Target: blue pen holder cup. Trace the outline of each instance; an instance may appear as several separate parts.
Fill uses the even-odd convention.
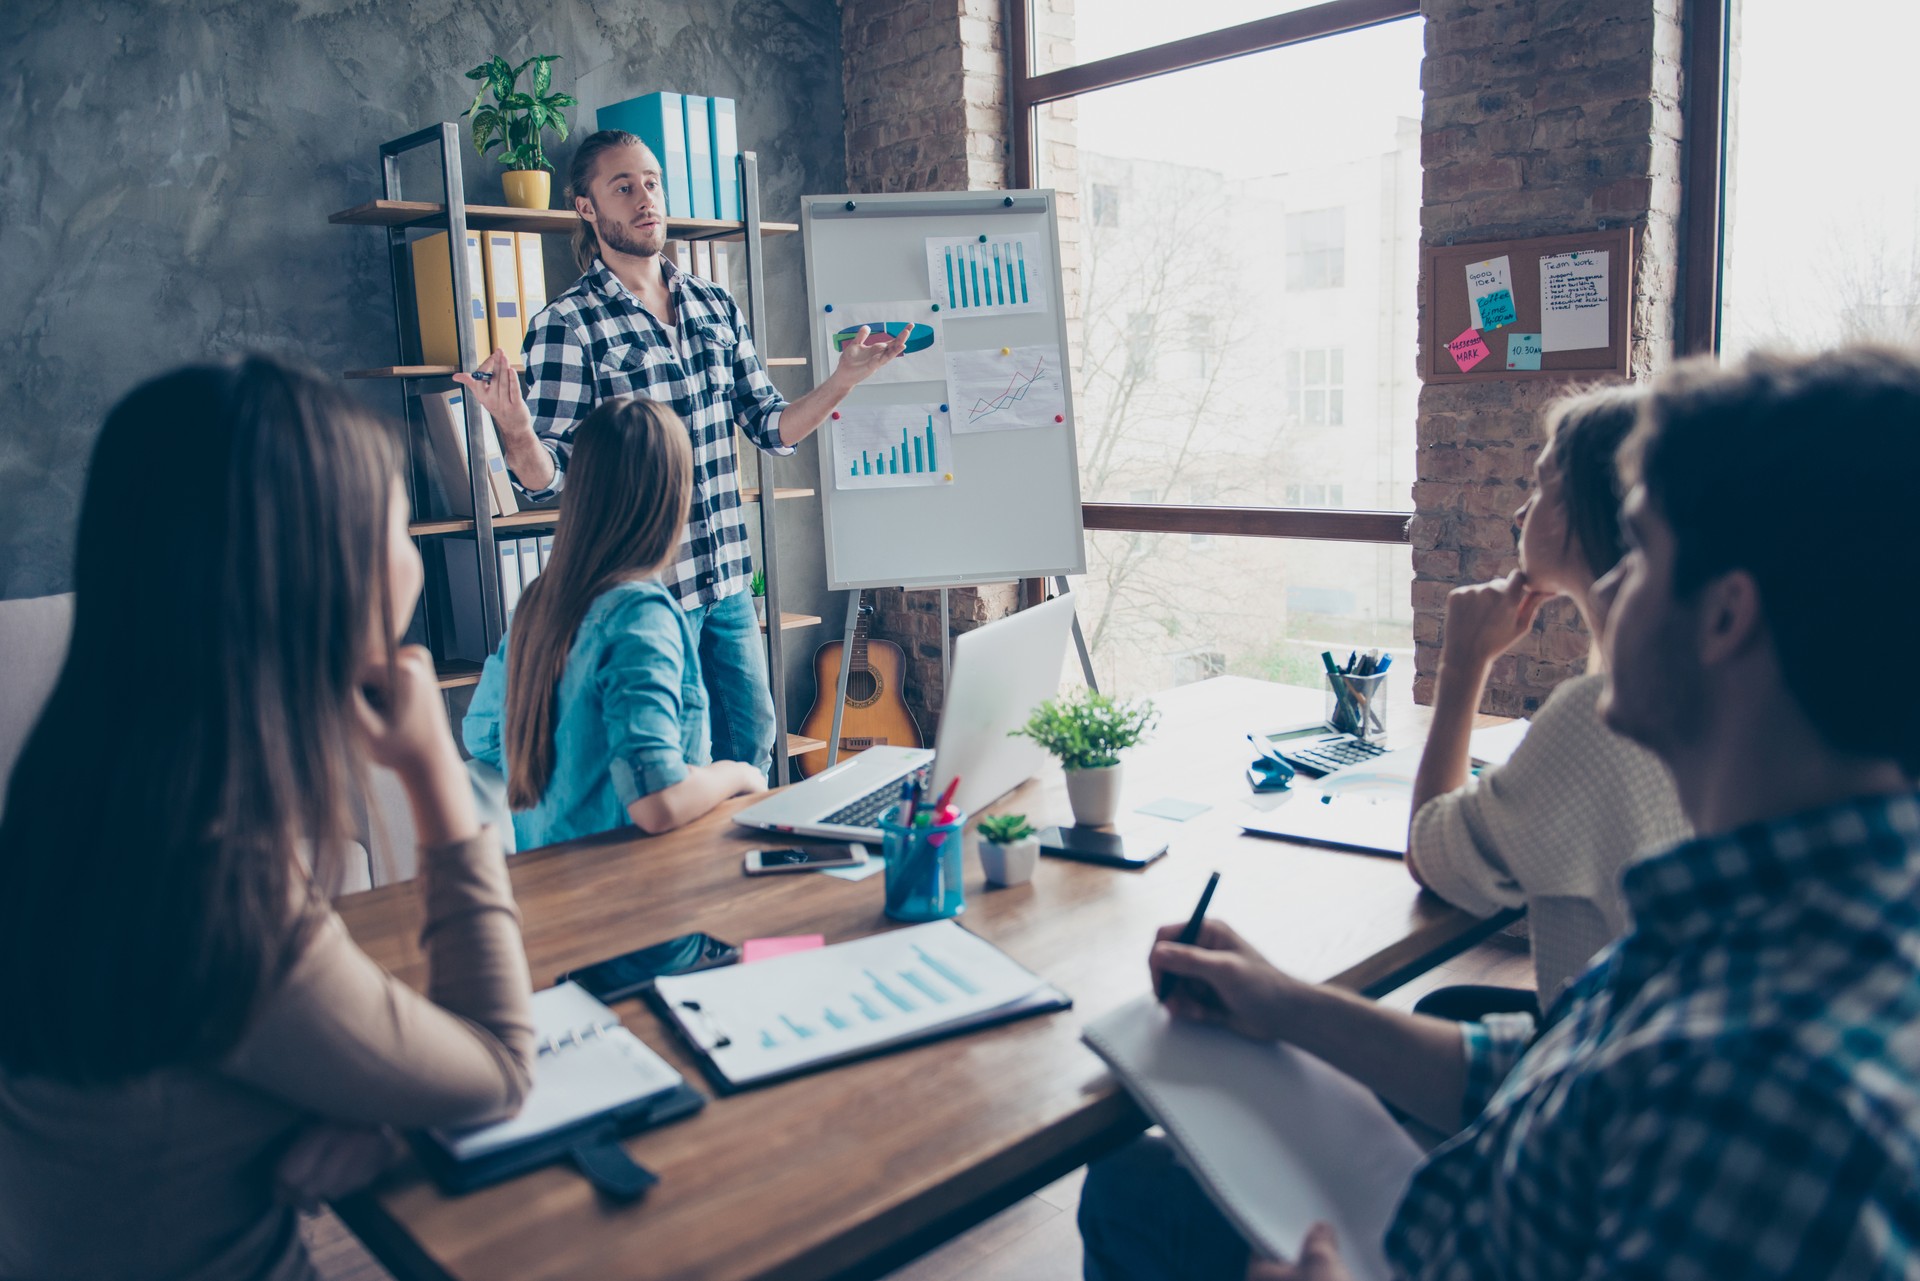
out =
[[[962,875],[963,833],[967,815],[962,814],[948,824],[908,827],[899,823],[903,808],[897,805],[883,813],[878,823],[883,835],[886,916],[906,922],[925,922],[959,916],[965,909]]]
[[[1382,672],[1369,675],[1327,674],[1328,689],[1325,702],[1328,723],[1335,731],[1349,734],[1368,742],[1377,742],[1385,738],[1387,727],[1387,680],[1389,673]]]

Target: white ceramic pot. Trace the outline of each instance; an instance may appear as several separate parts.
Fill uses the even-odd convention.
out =
[[[981,838],[977,846],[977,852],[988,883],[1001,886],[1011,886],[1024,884],[1031,880],[1039,861],[1039,845],[1036,837],[1030,836],[1007,845],[1001,845]]]
[[[1120,793],[1122,766],[1116,765],[1064,771],[1068,795],[1076,824],[1082,826],[1103,826],[1111,824],[1117,815]]]
[[[763,596],[753,596],[752,601],[757,620],[763,627],[767,620],[767,598]]]

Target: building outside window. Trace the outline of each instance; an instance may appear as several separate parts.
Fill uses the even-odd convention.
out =
[[[1305,290],[1339,287],[1345,282],[1345,212],[1341,207],[1288,214],[1285,219],[1286,261],[1286,289]]]

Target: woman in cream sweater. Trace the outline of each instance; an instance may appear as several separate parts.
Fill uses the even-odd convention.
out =
[[[309,1277],[293,1207],[340,1193],[378,1169],[381,1127],[459,1124],[511,1115],[528,1091],[533,1048],[528,975],[503,859],[493,833],[481,828],[424,649],[397,645],[422,583],[391,434],[320,380],[260,358],[177,371],[137,388],[109,414],[93,454],[77,537],[75,631],[61,679],[11,778],[0,838],[0,1277],[230,1281]],[[333,854],[350,838],[349,787],[371,762],[395,770],[407,788],[420,838],[427,995],[396,982],[356,947],[329,906]]]
[[[1466,911],[1485,916],[1510,908],[1527,908],[1540,1007],[1545,1009],[1600,948],[1624,932],[1629,922],[1619,886],[1621,866],[1634,857],[1670,847],[1690,837],[1670,775],[1652,754],[1607,729],[1594,707],[1606,678],[1590,657],[1588,673],[1561,684],[1533,716],[1530,730],[1509,761],[1474,778],[1469,773],[1469,736],[1493,661],[1530,637],[1535,616],[1548,599],[1567,597],[1596,636],[1605,625],[1604,608],[1592,588],[1624,553],[1617,516],[1620,499],[1615,455],[1636,421],[1640,395],[1629,388],[1607,388],[1563,398],[1547,411],[1547,444],[1536,461],[1534,488],[1515,516],[1519,524],[1519,571],[1493,582],[1456,589],[1448,598],[1431,726],[1416,780],[1407,865],[1415,880]],[[1457,1009],[1443,1000],[1429,1012],[1467,1016],[1492,1009],[1486,1000],[1471,998]]]

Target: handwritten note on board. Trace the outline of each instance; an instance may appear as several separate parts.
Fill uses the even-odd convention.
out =
[[[1578,251],[1566,254],[1545,256],[1540,259],[1541,275],[1542,350],[1548,352],[1606,347],[1609,339],[1609,253],[1605,251]]]
[[[1511,273],[1509,256],[1503,256],[1467,265],[1465,269],[1469,298],[1475,308],[1480,330],[1486,330],[1514,323],[1517,318],[1511,287]]]
[[[1539,370],[1541,366],[1541,335],[1537,333],[1522,333],[1514,332],[1508,334],[1507,361],[1507,370]]]
[[[1476,329],[1468,328],[1446,346],[1462,373],[1467,372],[1486,358],[1490,353],[1489,347]]]

